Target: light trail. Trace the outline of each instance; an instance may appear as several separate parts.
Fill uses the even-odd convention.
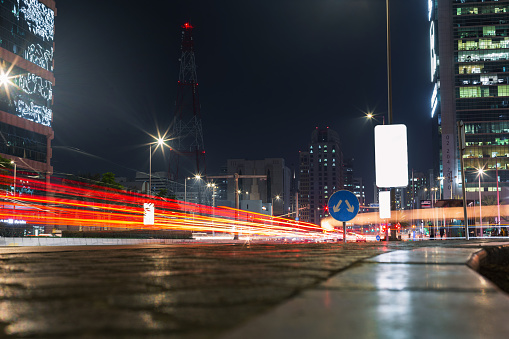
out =
[[[30,225],[43,225],[53,227],[99,227],[122,230],[180,230],[198,232],[217,232],[244,235],[292,236],[297,234],[315,237],[322,234],[322,227],[312,224],[222,207],[217,208],[169,199],[160,198],[68,180],[63,180],[62,184],[53,183],[48,185],[41,181],[27,178],[19,178],[16,183],[16,187],[27,186],[33,190],[32,194],[16,193],[16,197],[7,191],[3,199],[0,211],[0,218],[4,219],[22,220]],[[144,212],[143,203],[155,203],[154,225],[143,225]],[[0,185],[9,186],[12,182],[12,176],[0,175]]]
[[[215,232],[242,235],[293,236],[322,237],[325,229],[314,224],[224,207],[213,207],[164,198],[160,198],[96,185],[63,179],[61,183],[52,183],[47,185],[42,181],[25,177],[17,178],[16,187],[29,187],[33,194],[17,193],[14,197],[9,189],[13,182],[12,176],[0,175],[0,185],[7,188],[2,198],[2,205],[0,209],[0,219],[24,220],[28,224],[63,228],[67,227],[102,228],[121,230],[179,230],[197,232]],[[446,226],[453,220],[463,220],[463,207],[451,207],[449,208],[419,209],[404,211],[392,211],[392,218],[381,220],[378,212],[362,213],[346,225],[364,226],[385,223],[405,223],[415,225],[422,221],[442,220]],[[143,203],[155,203],[154,225],[143,225],[144,212]],[[497,206],[482,206],[482,218],[495,218],[498,214]],[[325,218],[322,223],[330,225],[334,233],[341,233],[341,223],[331,218]],[[479,219],[479,206],[468,207],[469,224]],[[509,213],[509,205],[500,205],[500,214],[506,217]]]

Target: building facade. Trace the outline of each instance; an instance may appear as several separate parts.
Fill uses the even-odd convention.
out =
[[[45,176],[47,181],[54,170],[51,165],[52,150],[50,145],[54,135],[52,127],[53,115],[53,88],[55,81],[53,72],[54,64],[53,56],[54,48],[54,24],[56,13],[55,0],[4,0],[0,4],[0,155],[14,161],[19,169]]]
[[[339,136],[336,132],[329,128],[323,129],[316,128],[312,133],[308,151],[300,152],[300,171],[299,204],[303,207],[308,207],[300,211],[300,220],[313,223],[319,225],[321,219],[329,216],[327,209],[328,200],[334,192],[344,189],[343,170],[343,155]]]
[[[431,115],[433,122],[436,162],[434,173],[441,173],[432,180],[444,183],[440,187],[441,199],[461,198],[461,177],[457,125],[458,120],[464,122],[466,147],[464,154],[467,199],[478,200],[479,190],[483,195],[496,195],[497,190],[501,193],[500,200],[505,200],[509,184],[509,12],[509,1],[467,0],[428,0],[430,26],[431,78],[434,87],[431,99]],[[486,171],[479,179],[478,169]],[[440,183],[430,182],[430,186],[438,186]]]
[[[273,215],[288,215],[290,212],[290,186],[291,172],[289,168],[285,166],[285,161],[281,158],[269,158],[261,160],[227,159],[227,174],[231,175],[236,173],[240,175],[266,175],[267,179],[259,179],[239,178],[240,200],[260,200],[264,203],[268,203],[272,204]],[[235,201],[234,187],[235,184],[233,180],[228,180],[227,187],[227,199],[230,201]]]
[[[355,161],[354,158],[344,158],[343,161],[343,180],[344,184],[343,185],[344,189],[349,191],[355,194],[359,201],[360,205],[364,205],[366,200],[365,197],[365,188],[361,177],[355,177],[354,165]]]

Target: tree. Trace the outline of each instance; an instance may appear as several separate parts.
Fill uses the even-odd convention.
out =
[[[101,183],[105,186],[117,189],[123,190],[124,188],[123,186],[115,181],[115,174],[111,172],[107,172],[102,175],[100,183]]]
[[[9,172],[5,169],[12,169],[13,167],[13,166],[10,159],[5,158],[1,156],[0,157],[0,170],[2,173]]]
[[[160,189],[158,193],[156,195],[157,197],[161,197],[163,198],[167,197],[168,193],[167,189],[163,188],[164,189]]]
[[[5,158],[1,156],[0,157],[0,174],[5,175],[10,175],[11,169],[13,169],[13,166],[10,159]],[[7,182],[5,178],[1,180],[0,185],[0,189],[4,190],[8,190],[11,184]]]

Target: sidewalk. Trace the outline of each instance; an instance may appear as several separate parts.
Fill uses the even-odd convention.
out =
[[[499,246],[504,244],[474,241],[423,241],[408,242],[291,244],[273,243],[220,243],[144,244],[124,246],[76,246],[0,247],[0,338],[114,338],[176,338],[180,339],[225,338],[450,338],[509,338],[509,297],[466,265],[476,266],[482,258],[481,246]]]
[[[484,253],[478,248],[467,248],[477,246],[463,241],[455,248],[437,246],[405,250],[399,250],[363,260],[357,264],[252,321],[229,333],[223,338],[275,338],[463,338],[509,338],[509,296],[498,289],[468,266],[476,267]],[[489,243],[492,246],[508,244]]]

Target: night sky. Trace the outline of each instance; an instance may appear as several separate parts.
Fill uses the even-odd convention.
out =
[[[289,167],[298,167],[298,152],[307,148],[313,129],[318,126],[335,129],[341,137],[344,157],[354,157],[356,175],[364,177],[368,202],[372,200],[374,168],[373,124],[365,121],[364,112],[371,110],[380,116],[387,113],[387,93],[385,0],[325,0],[115,1],[62,1],[57,1],[55,64],[53,165],[55,173],[101,173],[112,171],[118,176],[134,177],[136,171],[148,172],[150,135],[167,129],[174,114],[179,68],[181,25],[188,21],[194,26],[195,51],[208,174],[216,174],[229,158],[259,159],[282,156]],[[431,138],[430,97],[432,90],[429,73],[429,24],[427,18],[427,0],[391,0],[391,22],[394,122],[407,124],[409,137],[409,167],[421,171],[431,168]],[[168,171],[168,155],[158,151],[152,158],[153,171]]]

